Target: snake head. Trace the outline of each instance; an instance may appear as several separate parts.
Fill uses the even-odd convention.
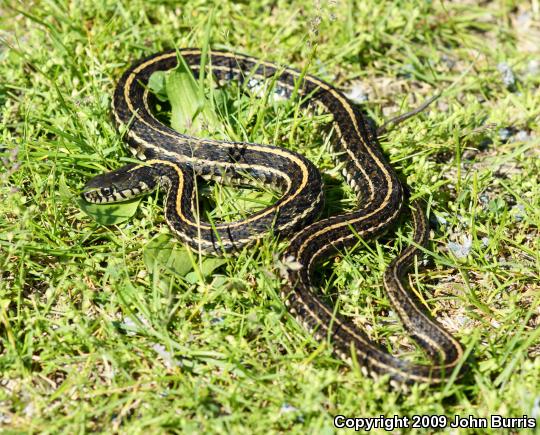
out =
[[[129,164],[114,171],[99,175],[87,182],[83,189],[82,194],[86,201],[93,203],[109,203],[126,201],[139,196],[147,194],[154,190],[157,186],[157,180],[152,174],[152,170],[149,166],[133,164]]]

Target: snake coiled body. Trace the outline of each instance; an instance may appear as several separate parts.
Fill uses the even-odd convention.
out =
[[[275,94],[288,99],[295,92],[308,103],[320,106],[333,115],[332,127],[335,131],[332,146],[343,165],[344,175],[358,197],[359,207],[351,212],[316,221],[323,204],[322,181],[318,170],[309,160],[297,153],[269,145],[220,141],[183,135],[164,125],[153,116],[149,106],[148,79],[153,72],[176,68],[178,52],[198,77],[202,53],[198,48],[159,53],[135,63],[124,73],[115,90],[113,112],[132,152],[144,163],[132,164],[93,179],[86,186],[85,199],[94,202],[111,202],[146,193],[160,186],[166,190],[165,218],[175,235],[197,252],[219,254],[237,250],[263,237],[270,231],[293,236],[284,255],[284,264],[292,262],[300,266],[288,268],[281,294],[290,313],[320,339],[330,339],[337,354],[346,361],[352,357],[371,372],[387,374],[396,381],[441,383],[460,367],[463,351],[457,340],[426,314],[412,293],[401,282],[418,252],[416,247],[408,247],[389,266],[384,276],[385,290],[408,332],[432,356],[433,364],[417,365],[391,355],[355,326],[322,301],[312,281],[312,273],[315,265],[364,239],[375,237],[387,230],[402,213],[405,201],[404,190],[395,172],[386,160],[362,113],[338,90],[318,78],[245,55],[217,50],[209,52],[209,70],[220,82],[239,81],[251,86],[273,79]],[[244,219],[229,223],[200,221],[195,211],[196,177],[231,183],[265,182],[279,188],[283,194],[277,202]],[[425,215],[416,202],[413,206],[414,242],[418,245],[426,245],[428,232]]]

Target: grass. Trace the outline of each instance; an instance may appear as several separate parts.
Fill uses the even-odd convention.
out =
[[[538,2],[487,2],[478,7],[470,2],[281,1],[219,2],[192,1],[179,6],[163,1],[37,1],[30,4],[5,0],[0,5],[0,150],[3,166],[0,176],[0,424],[5,432],[124,432],[198,431],[332,433],[335,414],[358,417],[427,414],[519,417],[540,415],[540,255],[539,62]],[[209,266],[173,241],[163,219],[160,195],[141,200],[134,217],[107,227],[99,225],[81,210],[76,197],[87,179],[128,162],[126,149],[110,118],[111,97],[116,81],[131,61],[171,46],[200,46],[206,42],[308,70],[350,92],[379,124],[394,114],[408,110],[439,91],[444,95],[427,111],[390,131],[381,141],[385,153],[416,196],[426,199],[433,222],[428,268],[419,268],[413,279],[434,316],[461,339],[473,356],[465,380],[433,388],[418,384],[407,391],[392,389],[384,377],[374,381],[333,357],[327,345],[318,343],[287,314],[279,297],[279,254],[287,244],[272,237],[234,257]],[[381,279],[384,268],[407,242],[410,227],[404,221],[393,234],[329,261],[321,270],[320,289],[340,310],[387,347],[415,360],[423,357],[405,335],[382,290]],[[295,105],[269,107],[255,101],[238,110],[234,133],[244,140],[278,144],[304,153],[324,171],[328,215],[355,206],[326,148],[323,126],[328,117],[300,113]],[[247,213],[254,193],[211,185],[203,188],[211,214],[223,217]],[[170,263],[148,253],[162,247],[181,263]]]

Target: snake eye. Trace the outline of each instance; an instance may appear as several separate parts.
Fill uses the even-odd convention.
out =
[[[112,189],[109,187],[105,187],[101,189],[101,191],[102,195],[106,196],[110,196],[112,193]]]

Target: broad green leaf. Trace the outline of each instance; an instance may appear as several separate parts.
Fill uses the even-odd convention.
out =
[[[170,72],[167,78],[167,93],[171,106],[171,127],[178,131],[188,131],[192,134],[196,134],[204,130],[214,129],[219,127],[219,122],[215,113],[211,110],[207,101],[193,77],[190,71],[183,67],[181,62],[179,66],[176,70]]]
[[[63,173],[59,176],[58,183],[58,191],[62,200],[69,200],[74,196],[67,184],[64,174]]]
[[[153,238],[144,248],[143,257],[144,262],[148,269],[152,271],[160,267],[172,273],[180,276],[184,276],[193,269],[193,263],[187,249],[179,242],[167,235],[162,234]]]
[[[155,71],[150,77],[148,82],[148,86],[151,92],[156,95],[157,98],[161,101],[167,101],[168,99],[166,88],[166,83],[167,73],[164,71]]]
[[[209,276],[218,268],[227,262],[227,260],[223,258],[208,257],[208,258],[203,259],[200,269],[200,274],[196,271],[192,271],[186,275],[186,280],[191,283],[195,283],[199,280],[199,276],[202,276],[203,279]]]
[[[132,200],[119,203],[105,204],[96,204],[90,203],[81,198],[76,202],[82,210],[96,221],[102,225],[112,225],[124,222],[131,218],[135,214],[141,199],[140,197]]]
[[[177,131],[195,135],[203,131],[210,131],[219,129],[221,125],[218,117],[184,60],[180,57],[178,67],[168,72],[158,71],[151,75],[148,85],[151,91],[162,101],[168,100],[171,105],[171,127]]]

